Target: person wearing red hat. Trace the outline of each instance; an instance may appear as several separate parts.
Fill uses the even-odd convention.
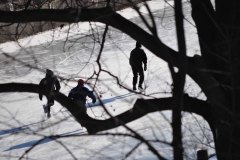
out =
[[[94,94],[93,95],[93,91],[91,91],[87,88],[84,85],[84,81],[81,79],[78,80],[78,85],[71,90],[68,96],[68,98],[69,98],[74,101],[74,102],[79,103],[85,106],[86,102],[86,97],[90,97],[92,99],[92,103],[95,103],[96,102],[96,98]],[[86,108],[84,108],[85,110],[86,113]]]

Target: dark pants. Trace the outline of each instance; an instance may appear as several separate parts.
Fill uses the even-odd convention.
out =
[[[47,99],[47,106],[46,104],[47,108],[48,113],[50,113],[50,107],[54,105],[54,97],[50,94],[46,97]]]
[[[136,67],[132,66],[133,78],[133,86],[136,86],[138,78],[138,73],[140,77],[138,86],[142,86],[142,84],[144,80],[144,75],[143,68],[141,67]]]

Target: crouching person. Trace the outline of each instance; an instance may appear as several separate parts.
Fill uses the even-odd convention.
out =
[[[74,101],[74,102],[83,106],[84,106],[84,113],[86,113],[86,105],[85,107],[86,102],[86,98],[87,96],[91,98],[92,99],[92,103],[95,103],[96,102],[96,98],[92,91],[91,92],[88,88],[84,87],[84,81],[81,79],[78,80],[78,85],[71,90],[68,96],[68,98],[69,98]]]

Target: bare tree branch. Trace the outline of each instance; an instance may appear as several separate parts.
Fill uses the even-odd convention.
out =
[[[90,117],[82,112],[82,106],[77,105],[67,98],[64,94],[60,93],[55,93],[55,100],[59,102],[63,106],[68,109],[68,110],[81,125],[87,128],[89,134],[92,134],[101,131],[110,129],[115,128],[119,126],[123,123],[125,124],[132,121],[144,116],[148,113],[159,111],[169,110],[173,109],[172,108],[173,97],[166,98],[152,99],[146,100],[142,99],[138,99],[131,110],[125,112],[115,117],[121,121],[121,123],[118,121],[114,121],[112,118],[104,120],[97,120]],[[184,96],[184,102],[183,107],[184,105],[183,111],[195,113],[200,115],[209,122],[211,127],[213,127],[212,118],[211,113],[204,111],[210,108],[206,101],[199,100],[195,98],[192,98],[188,96]],[[14,83],[9,83],[5,84],[0,84],[0,93],[9,92],[22,92],[37,93],[41,92],[40,88],[36,84]]]

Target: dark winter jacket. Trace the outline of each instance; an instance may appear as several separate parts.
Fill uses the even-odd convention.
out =
[[[47,74],[46,73],[46,77],[41,80],[39,84],[39,86],[42,91],[42,93],[39,93],[39,99],[42,100],[42,97],[44,93],[47,97],[49,96],[51,92],[55,91],[59,91],[61,87],[60,88],[60,84],[58,80],[55,76],[51,76]]]
[[[129,62],[132,67],[138,68],[142,67],[142,65],[143,63],[146,67],[147,61],[147,57],[144,51],[145,50],[143,50],[140,48],[136,48],[132,50],[130,54],[130,57]]]
[[[77,86],[71,90],[68,96],[68,98],[69,98],[74,101],[80,101],[84,103],[85,105],[86,101],[86,98],[87,96],[91,98],[94,104],[96,102],[96,98],[92,91],[89,91],[89,89],[83,86],[77,85],[79,86]]]

